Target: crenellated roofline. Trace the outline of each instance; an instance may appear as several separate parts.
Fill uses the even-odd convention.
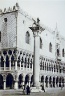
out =
[[[19,6],[17,2],[16,5],[12,7],[6,8],[8,9],[4,8],[4,10],[0,9],[0,15],[12,12],[18,10],[19,10]]]

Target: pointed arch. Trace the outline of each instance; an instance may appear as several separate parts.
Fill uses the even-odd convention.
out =
[[[27,58],[25,58],[25,67],[26,69],[27,59]]]
[[[3,89],[3,84],[4,86],[3,81],[3,77],[0,73],[0,89]]]
[[[60,76],[59,81],[59,87],[61,87],[62,78]]]
[[[11,66],[14,66],[14,56],[12,54],[11,59]]]
[[[58,88],[58,85],[59,79],[57,75],[56,80],[56,84]]]
[[[49,84],[51,88],[52,86],[52,77],[50,75],[49,80]]]
[[[28,66],[27,67],[29,68],[30,59],[28,57]]]
[[[29,83],[29,76],[28,73],[25,77],[25,84]]]
[[[6,87],[10,89],[13,89],[14,87],[14,79],[12,75],[10,74],[8,74],[6,78]]]
[[[24,60],[22,56],[21,61],[21,67],[23,67]]]
[[[23,79],[23,75],[21,74],[20,74],[18,79],[19,79],[18,83],[18,87],[21,88],[22,86]]]
[[[62,50],[62,57],[64,57],[64,47]]]
[[[55,87],[55,77],[53,77],[53,87]]]
[[[6,59],[6,67],[9,67],[9,58],[7,54]]]
[[[48,87],[48,76],[46,76],[45,79],[46,87]]]
[[[4,59],[2,55],[1,58],[1,67],[4,67]]]

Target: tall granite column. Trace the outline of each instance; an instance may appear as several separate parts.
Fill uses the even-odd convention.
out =
[[[33,77],[34,83],[33,81],[34,87],[39,87],[40,86],[39,77],[40,68],[39,63],[39,52],[40,48],[39,50],[40,46],[40,40],[38,34],[35,34],[34,39],[34,59],[33,72]]]

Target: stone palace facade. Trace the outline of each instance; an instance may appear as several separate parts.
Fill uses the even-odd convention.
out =
[[[16,5],[11,8],[9,7],[8,9],[4,8],[4,11],[0,10],[0,89],[21,89],[24,85],[29,84],[30,87],[34,86],[33,85],[33,71],[34,55],[34,38],[32,30],[29,27],[33,25],[34,21],[35,22],[37,21],[35,20],[27,14],[27,13],[20,9],[19,5],[16,2]],[[40,86],[43,85],[45,89],[51,88],[56,88],[65,87],[65,38],[64,38],[60,35],[58,31],[57,26],[56,27],[54,31],[53,31],[49,28],[44,25],[43,26],[40,22],[39,25],[42,29],[42,32],[40,32],[38,38],[39,36],[39,42],[37,42],[35,43],[35,47],[39,49],[37,50],[35,50],[36,52],[36,56],[39,57],[38,63],[39,64],[35,65],[35,70],[37,70],[37,72],[35,75],[36,80],[38,80],[38,75],[36,74],[39,74],[39,81],[35,81],[38,82],[39,82]],[[43,30],[44,29],[46,30]],[[39,48],[38,47],[39,45]]]

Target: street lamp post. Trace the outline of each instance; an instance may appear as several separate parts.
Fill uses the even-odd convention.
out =
[[[39,51],[40,43],[39,34],[38,36],[40,29],[39,21],[40,21],[37,17],[37,22],[32,24],[34,25],[32,27],[28,27],[32,30],[33,34],[34,40],[34,58],[33,62],[34,60],[33,67],[33,87],[37,87],[35,88],[40,87],[39,76],[40,70],[39,57]]]

